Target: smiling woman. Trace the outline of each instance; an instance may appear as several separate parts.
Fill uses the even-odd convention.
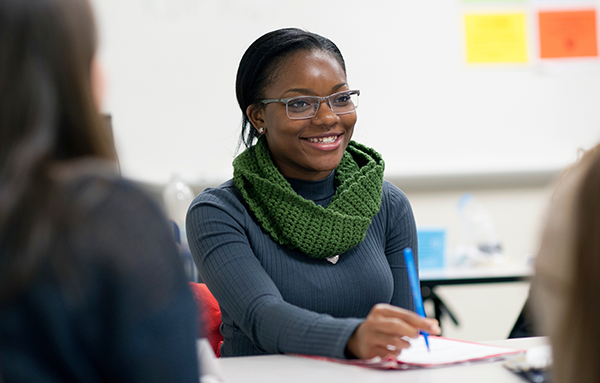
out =
[[[417,250],[415,222],[407,199],[399,189],[383,180],[384,162],[376,151],[351,140],[357,119],[358,91],[348,86],[343,56],[333,42],[321,36],[297,29],[281,29],[262,36],[251,45],[243,56],[238,71],[236,91],[243,118],[241,142],[248,148],[234,160],[234,178],[216,188],[204,190],[191,205],[187,221],[188,240],[201,276],[220,304],[223,323],[221,329],[224,339],[220,352],[223,357],[272,353],[296,353],[329,356],[366,358],[396,354],[410,345],[402,337],[417,337],[420,329],[436,333],[440,330],[435,321],[424,319],[414,314],[402,250],[407,247]]]

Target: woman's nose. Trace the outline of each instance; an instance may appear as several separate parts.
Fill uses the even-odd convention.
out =
[[[323,99],[319,105],[317,112],[313,118],[313,123],[317,124],[321,124],[332,125],[339,121],[339,116],[333,112],[330,102],[326,99]]]

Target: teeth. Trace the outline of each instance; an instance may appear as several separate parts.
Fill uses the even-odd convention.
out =
[[[336,141],[338,137],[339,136],[330,136],[332,137],[316,138],[308,138],[308,141],[315,143],[332,143]]]

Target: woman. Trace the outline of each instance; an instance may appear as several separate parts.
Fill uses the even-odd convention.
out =
[[[542,333],[549,335],[553,349],[554,363],[552,370],[552,382],[596,382],[600,380],[599,352],[600,334],[597,323],[600,316],[600,302],[597,297],[600,286],[600,149],[597,147],[584,155],[580,162],[564,174],[553,196],[538,258],[536,264],[536,274],[532,287],[532,301]]]
[[[234,178],[214,189],[207,189],[196,198],[189,210],[187,220],[188,239],[200,273],[221,306],[223,342],[220,352],[224,357],[270,353],[300,353],[342,358],[347,357],[367,358],[398,353],[409,345],[405,337],[417,337],[420,329],[436,333],[440,330],[435,321],[424,319],[409,311],[413,306],[402,252],[405,247],[417,248],[415,223],[410,206],[404,194],[390,183],[383,181],[383,161],[376,151],[350,141],[357,117],[355,108],[359,91],[348,87],[343,56],[333,42],[318,35],[297,29],[282,29],[264,35],[251,45],[242,58],[237,75],[236,93],[243,115],[242,140],[248,148],[234,160]]]
[[[102,381],[121,382],[199,382],[195,348],[195,306],[186,282],[179,256],[165,219],[157,207],[131,184],[119,178],[114,172],[115,153],[98,110],[102,87],[100,72],[95,60],[96,40],[92,11],[87,0],[1,0],[0,5],[0,368],[2,379],[8,382]]]

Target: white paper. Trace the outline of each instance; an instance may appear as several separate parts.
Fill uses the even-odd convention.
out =
[[[423,366],[431,366],[458,363],[500,357],[506,355],[523,353],[525,351],[512,348],[493,346],[475,343],[453,340],[445,338],[430,336],[429,338],[430,352],[428,352],[423,336],[421,336],[417,339],[410,339],[411,347],[403,350],[396,360],[401,363]]]

